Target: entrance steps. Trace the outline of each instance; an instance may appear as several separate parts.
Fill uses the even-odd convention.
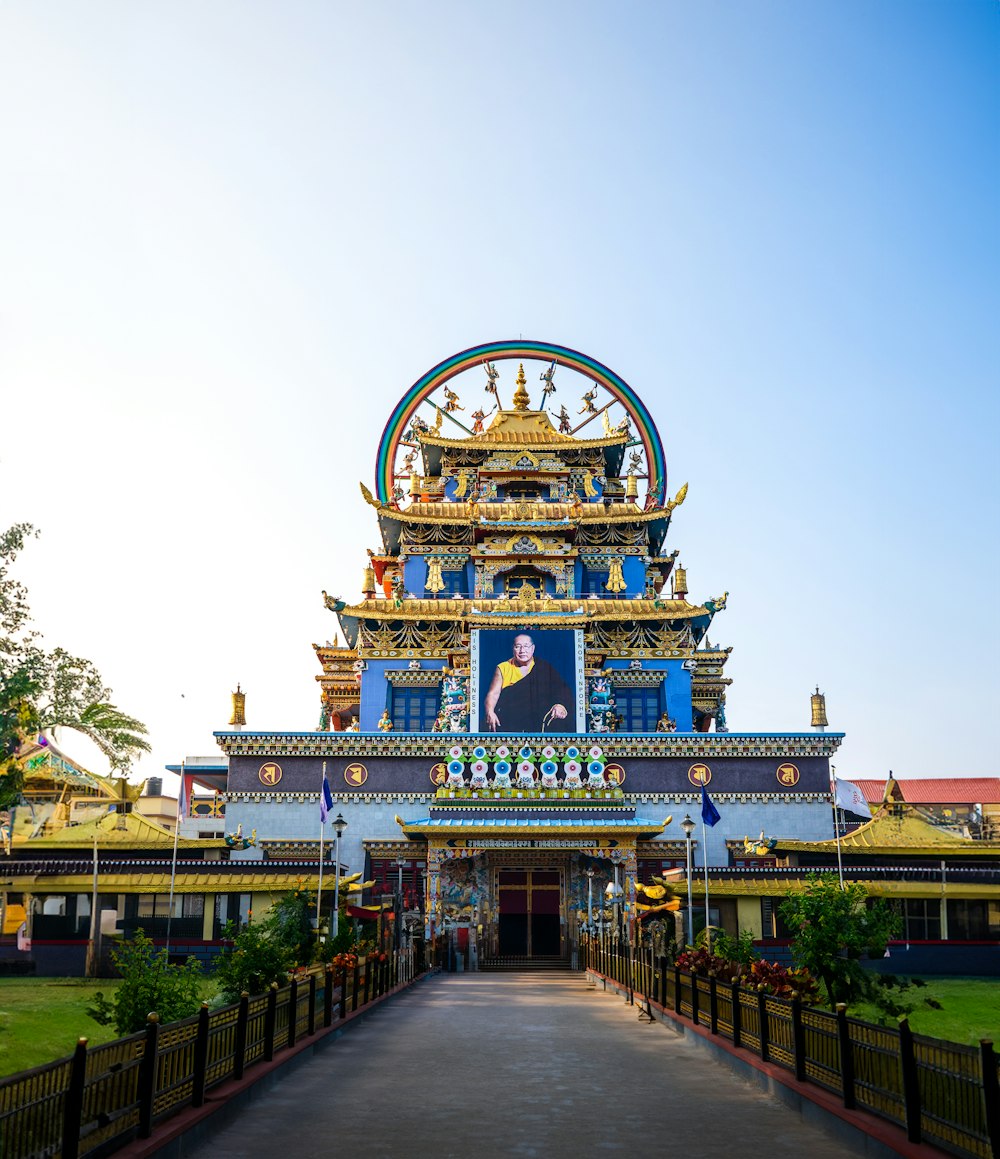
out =
[[[478,967],[480,972],[567,972],[571,969],[568,960],[561,956],[509,956],[480,957]]]

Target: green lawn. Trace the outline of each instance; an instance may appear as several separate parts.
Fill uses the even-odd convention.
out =
[[[992,978],[923,977],[926,987],[904,991],[905,1002],[916,1002],[916,1007],[908,1017],[911,1029],[918,1034],[969,1045],[977,1045],[981,1039],[991,1039],[1000,1052],[1000,980]],[[874,1022],[878,1020],[877,1011],[859,1004],[848,1011],[851,1017]],[[937,1001],[942,1009],[934,1009],[926,1004],[927,997]]]
[[[75,978],[0,978],[0,1075],[7,1075],[53,1061],[72,1053],[80,1037],[86,1037],[91,1046],[113,1041],[117,1036],[113,1028],[101,1026],[85,1013],[96,991],[111,995],[119,983],[117,979],[87,980]]]

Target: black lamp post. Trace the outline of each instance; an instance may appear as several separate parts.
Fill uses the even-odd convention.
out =
[[[686,814],[680,826],[685,834],[686,842],[686,857],[688,904],[688,944],[694,945],[693,924],[692,877],[692,835],[695,828],[695,822]]]
[[[340,840],[348,825],[340,812],[332,823],[335,835],[335,849],[334,853],[335,869],[335,899],[333,919],[333,936],[336,937],[339,931],[339,885],[340,869],[339,848]]]

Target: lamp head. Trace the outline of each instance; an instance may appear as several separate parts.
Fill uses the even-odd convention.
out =
[[[342,836],[348,825],[347,821],[343,817],[339,811],[337,816],[333,822],[333,828],[338,839]]]
[[[685,815],[684,819],[680,823],[681,827],[687,838],[690,838],[695,828],[695,822],[691,819],[690,815]]]

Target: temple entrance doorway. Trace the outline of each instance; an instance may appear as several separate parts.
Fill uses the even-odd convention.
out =
[[[505,868],[498,870],[497,895],[499,952],[501,956],[534,958],[555,957],[561,955],[562,872],[556,868]]]

